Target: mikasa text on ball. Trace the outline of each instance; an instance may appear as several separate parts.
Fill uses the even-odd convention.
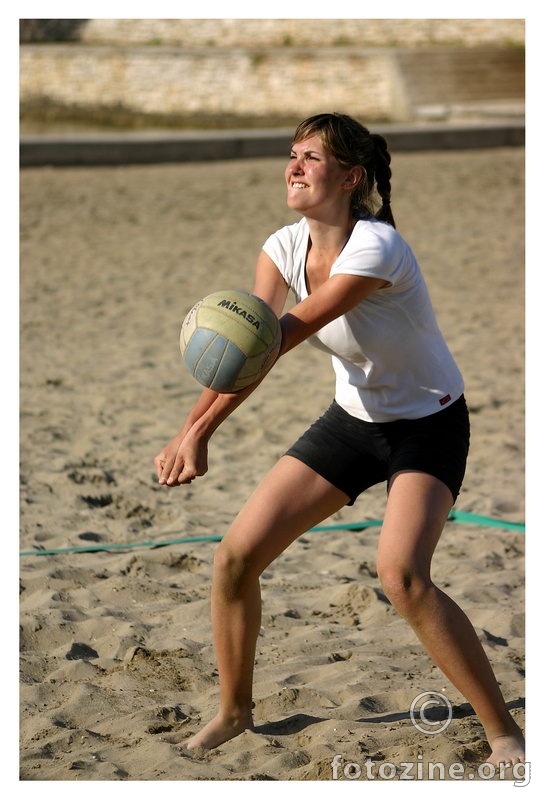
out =
[[[183,322],[180,335],[180,348],[184,364],[199,383],[218,392],[235,392],[257,381],[272,364],[278,354],[281,342],[281,330],[278,318],[269,306],[261,299],[245,291],[227,290],[208,295],[193,306]]]

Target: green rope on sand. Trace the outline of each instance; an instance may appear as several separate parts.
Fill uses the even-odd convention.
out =
[[[99,544],[51,549],[44,549],[20,552],[19,556],[35,556],[93,552],[131,549],[136,548],[155,548],[178,544],[189,544],[201,542],[220,542],[223,536],[215,535],[211,536],[187,537],[164,540],[114,544]],[[467,512],[451,510],[448,521],[473,524],[488,527],[495,527],[510,530],[514,530],[525,533],[525,523],[510,522]],[[349,530],[360,531],[370,527],[381,526],[384,520],[366,520],[359,522],[317,526],[310,529],[306,532],[316,532],[338,530]]]
[[[454,521],[462,523],[468,523],[491,527],[495,527],[512,530],[516,530],[525,533],[525,523],[509,522],[467,512],[452,510],[448,517],[448,521]]]

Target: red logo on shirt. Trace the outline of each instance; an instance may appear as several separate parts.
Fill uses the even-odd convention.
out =
[[[439,401],[440,405],[443,406],[449,402],[450,402],[451,398],[451,395],[447,394],[446,396],[442,397]]]

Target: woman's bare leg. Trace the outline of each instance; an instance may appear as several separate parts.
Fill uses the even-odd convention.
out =
[[[507,710],[503,697],[484,650],[472,625],[462,610],[445,594],[432,583],[430,576],[431,559],[452,505],[452,494],[442,482],[425,473],[408,471],[396,474],[392,482],[378,548],[377,569],[384,591],[396,608],[408,621],[432,659],[469,702],[483,724],[492,752],[488,760],[494,764],[505,763],[510,765],[524,760],[523,735]]]
[[[348,499],[346,495],[295,458],[284,456],[262,481],[240,512],[216,551],[212,587],[212,623],[220,686],[220,710],[216,717],[186,743],[188,749],[216,747],[252,726],[252,696],[253,670],[257,637],[260,629],[261,611],[259,577],[263,570],[299,536],[344,506]]]

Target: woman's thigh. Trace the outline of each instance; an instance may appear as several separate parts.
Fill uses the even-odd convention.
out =
[[[392,478],[379,542],[377,560],[379,569],[394,568],[418,574],[422,577],[429,577],[431,560],[453,503],[453,498],[450,490],[441,480],[425,472],[408,470],[399,472]]]
[[[259,574],[299,536],[346,505],[349,499],[347,495],[309,467],[294,457],[286,455],[282,457],[263,479],[249,498],[235,519],[222,541],[222,548],[228,548],[231,553],[245,562],[251,570]]]

